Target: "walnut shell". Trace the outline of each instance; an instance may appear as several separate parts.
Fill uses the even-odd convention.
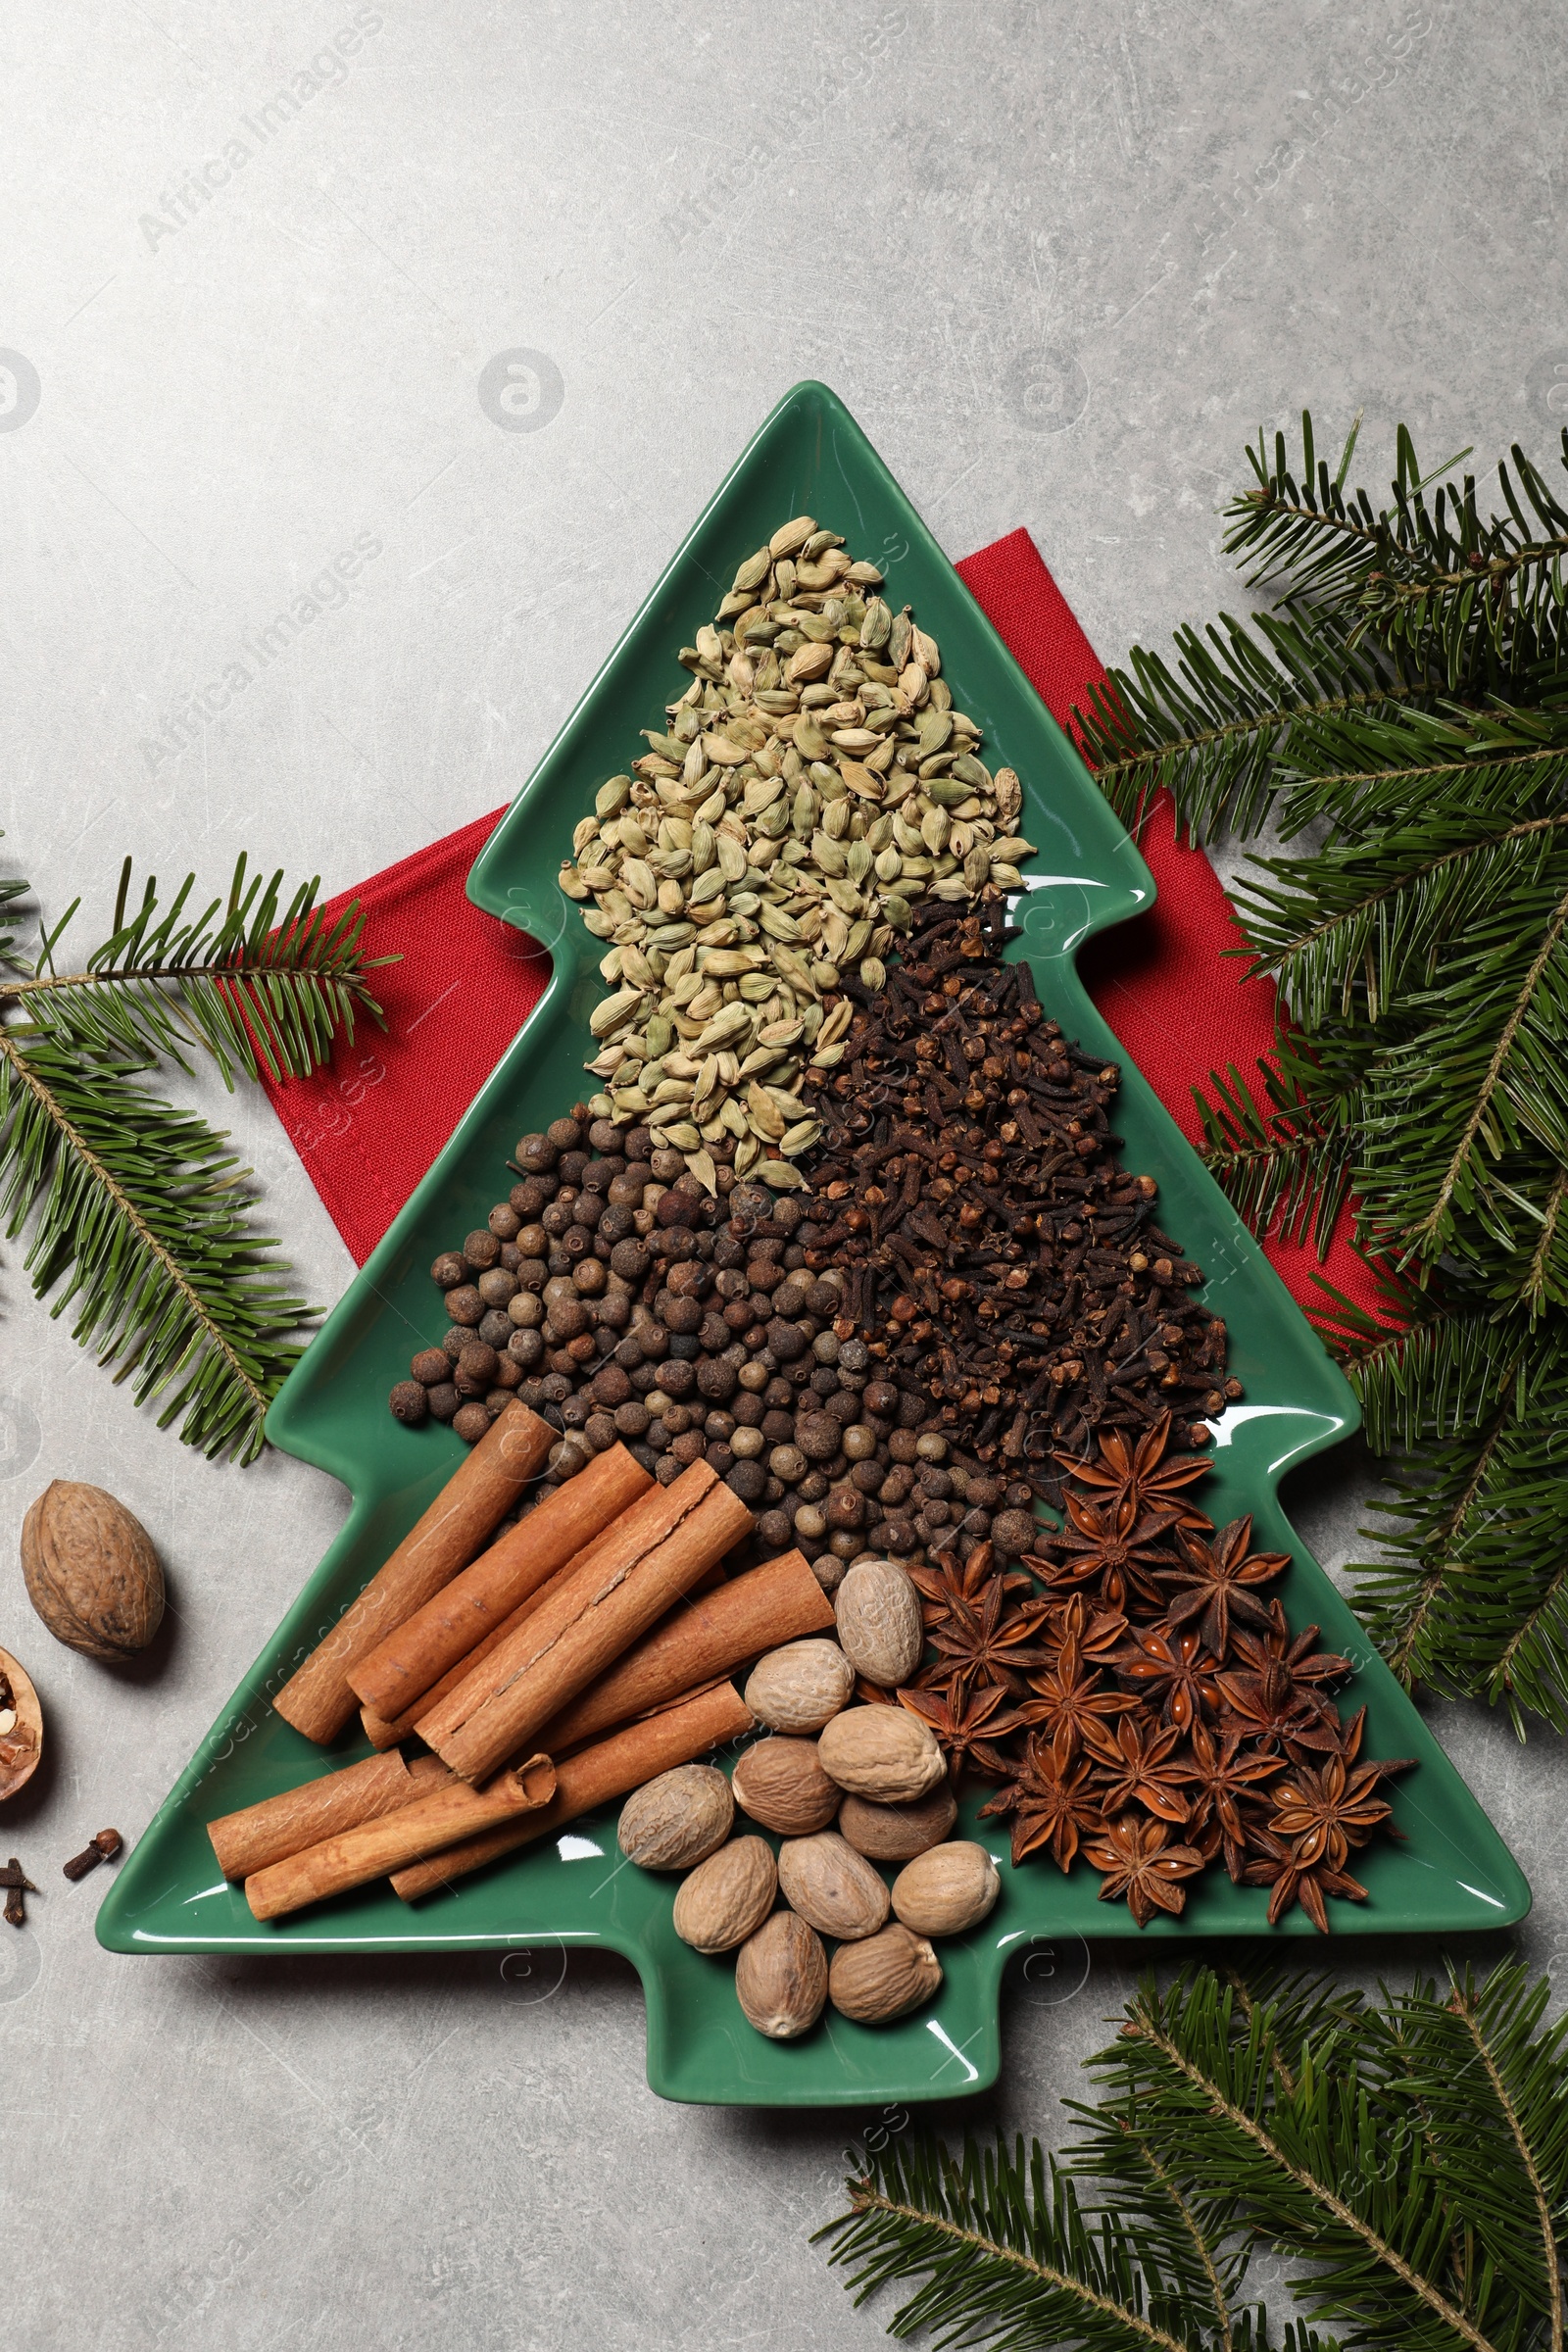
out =
[[[778,1853],[777,1868],[780,1888],[791,1907],[822,1934],[847,1941],[872,1936],[887,1922],[890,1892],[880,1875],[839,1836],[831,1832],[784,1841]]]
[[[43,1725],[41,1705],[28,1674],[10,1653],[0,1649],[0,1802],[19,1792],[35,1772],[43,1750]]]
[[[918,1664],[925,1642],[918,1596],[906,1572],[890,1560],[863,1560],[849,1568],[834,1598],[839,1642],[857,1671],[881,1688],[894,1689],[906,1682]]]
[[[858,1852],[873,1861],[905,1863],[948,1838],[956,1817],[956,1803],[950,1785],[945,1780],[923,1798],[900,1804],[885,1804],[853,1795],[844,1798],[837,1825],[840,1834]]]
[[[821,1770],[846,1792],[881,1802],[908,1802],[926,1796],[945,1776],[945,1764],[940,1746],[928,1724],[899,1706],[867,1705],[842,1712],[825,1727],[816,1746]]]
[[[927,1937],[960,1933],[980,1923],[993,1909],[1001,1890],[1001,1879],[994,1858],[984,1846],[972,1841],[955,1841],[934,1846],[907,1864],[893,1884],[892,1906],[899,1919],[914,1933]]]
[[[714,1767],[688,1763],[662,1773],[633,1792],[623,1804],[618,1827],[618,1843],[626,1857],[644,1869],[685,1871],[713,1853],[729,1836],[735,1814],[728,1778]]]
[[[756,1743],[742,1754],[733,1770],[733,1793],[744,1812],[784,1837],[808,1835],[826,1828],[833,1819],[840,1801],[840,1790],[822,1770],[815,1741],[774,1736]]]
[[[776,1733],[813,1736],[847,1703],[854,1690],[855,1668],[837,1643],[825,1639],[800,1640],[766,1653],[755,1667],[745,1686],[745,1701],[755,1715]]]
[[[24,1523],[20,1551],[28,1596],[45,1626],[62,1643],[95,1659],[116,1663],[145,1650],[159,1628],[165,1607],[164,1574],[151,1541],[135,1517],[110,1494],[89,1484],[55,1480],[32,1504]]]
[[[893,1925],[865,1940],[842,1945],[835,1955],[828,1981],[829,1995],[841,2014],[859,2024],[879,2024],[903,2017],[925,2002],[941,1987],[943,1972],[932,1945],[901,1925]]]
[[[736,1994],[745,2017],[760,2034],[779,2041],[798,2037],[817,2022],[828,1995],[828,1967],[821,1940],[807,1922],[789,1910],[774,1913],[740,1948],[736,1969]]]
[[[712,1954],[732,1949],[754,1935],[771,1911],[779,1880],[772,1850],[760,1837],[745,1836],[729,1840],[683,1879],[673,1901],[673,1927],[683,1941],[699,1951]]]

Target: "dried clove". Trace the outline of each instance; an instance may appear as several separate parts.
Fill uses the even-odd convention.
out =
[[[117,1829],[109,1828],[98,1832],[85,1848],[63,1866],[63,1874],[73,1882],[79,1881],[105,1861],[114,1859],[122,1849],[123,1840]]]
[[[24,1894],[38,1891],[35,1886],[25,1875],[18,1858],[12,1855],[0,1875],[0,1886],[7,1890],[3,1916],[9,1924],[20,1929],[26,1924]]]
[[[846,976],[843,989],[858,1004],[836,1073],[816,1078],[822,1144],[808,1162],[814,1202],[800,1235],[808,1269],[842,1274],[846,1312],[894,1384],[939,1405],[938,1426],[964,1455],[1060,1505],[1051,1456],[1092,1457],[1097,1438],[1119,1428],[1135,1439],[1169,1414],[1171,1448],[1186,1454],[1209,1442],[1208,1420],[1242,1392],[1225,1374],[1226,1328],[1191,1296],[1203,1277],[1152,1220],[1155,1181],[1121,1167],[1109,1123],[1120,1072],[1067,1040],[1037,1001],[1028,964],[1002,961],[1012,939],[1003,899],[989,892],[972,913],[934,901],[915,914],[904,961],[876,992]]]

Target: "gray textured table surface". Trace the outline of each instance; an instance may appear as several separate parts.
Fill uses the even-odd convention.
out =
[[[78,890],[105,914],[121,858],[222,881],[242,845],[336,889],[509,797],[529,769],[720,472],[789,383],[818,373],[839,388],[955,556],[1026,523],[1105,655],[1234,599],[1215,515],[1249,432],[1311,402],[1327,433],[1364,406],[1367,473],[1386,479],[1394,418],[1408,416],[1428,457],[1555,438],[1568,369],[1562,253],[1568,75],[1554,8],[1168,0],[827,7],[324,5],[290,13],[170,0],[115,8],[28,2],[0,29],[0,109],[10,195],[0,314],[0,508],[7,550],[3,852],[56,915]],[[1,1832],[46,1887],[24,1936],[0,1928],[8,2343],[379,2352],[440,2340],[471,2348],[873,2344],[881,2320],[854,2313],[806,2233],[834,2209],[840,2149],[855,2123],[664,2107],[642,2085],[642,2003],[628,1968],[578,1957],[548,1999],[482,1961],[260,1967],[110,1959],[91,1935],[103,1876],[68,1887],[58,1863],[106,1819],[135,1836],[341,1520],[341,1491],[294,1461],[216,1469],[157,1433],[30,1301],[15,1247],[4,1251],[0,1636],[33,1663],[50,1717],[55,1765]],[[173,1632],[141,1674],[111,1674],[54,1646],[26,1608],[15,1548],[24,1505],[51,1475],[100,1481],[141,1514],[170,1563]],[[1539,1886],[1524,1950],[1546,1962],[1568,1927],[1546,1866],[1561,1838],[1558,1754],[1451,1708],[1438,1728]],[[1005,2090],[979,2117],[1045,2131],[1129,1980],[1102,1957],[1009,2006]],[[227,1115],[315,1298],[335,1298],[351,1264],[266,1104],[242,1096]],[[199,726],[190,699],[360,538],[377,549],[348,591]],[[1296,1500],[1301,1532],[1332,1563],[1351,1553],[1366,1463],[1320,1469]],[[547,359],[505,402],[479,396],[486,364],[520,349]]]

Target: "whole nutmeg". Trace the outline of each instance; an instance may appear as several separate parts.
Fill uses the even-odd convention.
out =
[[[877,1871],[839,1836],[831,1832],[786,1841],[780,1847],[777,1863],[779,1887],[790,1906],[822,1934],[843,1940],[858,1940],[876,1933],[886,1922],[889,1909],[889,1890]]]
[[[746,1813],[782,1836],[805,1836],[827,1828],[840,1803],[840,1789],[822,1769],[815,1741],[775,1736],[758,1742],[744,1752],[735,1765],[732,1782],[734,1797]]]
[[[891,1904],[899,1919],[915,1934],[930,1936],[958,1934],[980,1923],[993,1909],[1001,1890],[1001,1879],[994,1858],[984,1846],[967,1840],[937,1844],[908,1863],[894,1882]]]
[[[672,1923],[678,1937],[695,1949],[709,1954],[733,1949],[754,1934],[772,1909],[779,1880],[773,1852],[763,1839],[753,1835],[730,1839],[690,1872],[675,1892]]]
[[[24,1523],[21,1547],[24,1575],[31,1603],[49,1631],[66,1645],[104,1662],[117,1662],[144,1650],[158,1630],[165,1607],[164,1576],[153,1544],[136,1518],[111,1494],[89,1484],[55,1480],[32,1504]]]
[[[814,1735],[845,1705],[854,1690],[855,1669],[839,1645],[827,1640],[809,1639],[792,1642],[763,1655],[744,1686],[746,1703],[757,1717],[776,1732],[793,1735]]]
[[[867,1939],[840,1946],[829,1973],[828,1990],[835,2007],[846,2017],[860,2024],[881,2024],[905,2016],[930,1998],[943,1983],[943,1972],[932,1945],[902,1925],[893,1925]]]
[[[859,1796],[846,1796],[841,1807],[837,1827],[842,1836],[855,1849],[874,1861],[906,1863],[948,1838],[956,1816],[956,1801],[946,1780],[923,1798],[900,1804],[878,1803]]]
[[[617,1840],[626,1857],[644,1869],[684,1871],[710,1856],[728,1838],[734,1817],[734,1802],[727,1777],[711,1765],[687,1764],[662,1773],[632,1793],[621,1809]]]
[[[920,1607],[914,1588],[906,1572],[890,1560],[863,1560],[849,1568],[833,1601],[840,1643],[856,1670],[880,1688],[893,1689],[907,1681],[919,1662],[924,1640]]]
[[[903,1708],[881,1704],[851,1708],[832,1719],[815,1744],[819,1766],[829,1779],[848,1793],[883,1802],[907,1802],[926,1796],[945,1776],[942,1750],[928,1725]]]
[[[809,1925],[791,1911],[776,1912],[740,1946],[736,1969],[736,1994],[745,2017],[760,2034],[777,2040],[796,2038],[809,2030],[820,2016],[828,1994],[828,1966],[821,1941]]]

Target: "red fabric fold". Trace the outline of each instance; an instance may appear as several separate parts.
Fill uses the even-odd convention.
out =
[[[329,1068],[313,1078],[267,1085],[274,1106],[352,1255],[363,1264],[542,995],[551,970],[547,952],[468,902],[465,887],[467,870],[504,811],[496,809],[329,902],[332,912],[360,900],[368,954],[402,957],[371,976],[389,1022],[385,1032],[362,1026],[353,1042],[340,1042]],[[1196,1143],[1201,1133],[1191,1091],[1232,1060],[1250,1078],[1273,1043],[1275,990],[1224,954],[1242,938],[1216,876],[1202,853],[1176,842],[1168,799],[1152,809],[1138,843],[1157,884],[1158,900],[1151,912],[1091,942],[1078,960],[1092,1000],[1185,1134]],[[1059,723],[1105,671],[1026,531],[1019,529],[958,564],[958,571]],[[1371,1271],[1351,1246],[1342,1217],[1323,1271],[1338,1288],[1369,1309],[1378,1298]],[[1301,1304],[1320,1303],[1314,1251],[1274,1237],[1266,1245],[1269,1257]]]

